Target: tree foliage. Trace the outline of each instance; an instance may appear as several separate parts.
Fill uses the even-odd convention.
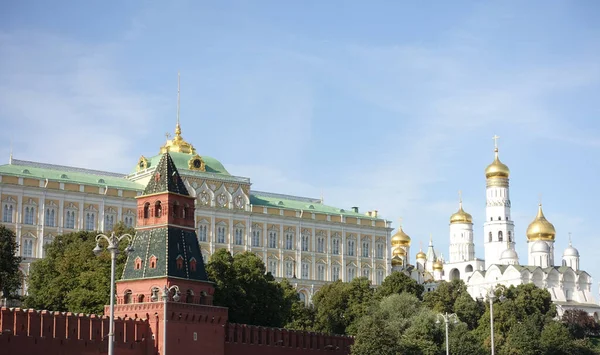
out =
[[[97,257],[92,253],[96,243],[97,232],[76,232],[57,236],[52,243],[46,245],[46,257],[32,263],[28,280],[28,295],[25,299],[25,305],[31,308],[44,309],[58,311],[68,311],[76,313],[88,313],[103,314],[104,306],[109,303],[110,289],[110,276],[111,260],[110,253],[105,250]],[[124,251],[127,243],[123,242],[119,246],[121,253],[117,256],[116,279],[121,275],[126,258]],[[126,227],[122,224],[116,224],[114,230],[117,235],[127,233],[133,235],[134,229]]]
[[[249,252],[242,253],[232,256],[226,249],[221,249],[213,254],[207,266],[207,271],[209,279],[217,284],[214,297],[214,305],[229,307],[229,320],[232,322],[264,326],[281,327],[290,322],[292,315],[292,306],[299,301],[297,293],[289,283],[277,283],[270,273],[266,273],[265,266],[262,260],[254,254]]]
[[[579,309],[569,310],[565,311],[562,317],[561,321],[567,326],[568,330],[573,337],[580,339],[591,336],[600,336],[600,324],[591,316],[585,311],[580,309]]]
[[[367,312],[369,305],[373,297],[373,290],[370,286],[370,282],[364,277],[354,278],[350,283],[345,283],[339,280],[330,284],[323,286],[313,297],[313,302],[315,309],[315,330],[317,331],[335,334],[349,334],[354,335],[357,330],[357,326],[356,322]]]
[[[403,273],[395,271],[390,274],[377,289],[376,295],[376,299],[380,300],[393,294],[409,293],[421,300],[423,296],[424,287],[415,280]]]
[[[16,240],[16,236],[13,231],[0,224],[0,290],[3,298],[11,299],[15,298],[15,291],[21,286],[22,278],[22,274],[19,269],[19,265],[22,259],[17,255],[18,247]]]

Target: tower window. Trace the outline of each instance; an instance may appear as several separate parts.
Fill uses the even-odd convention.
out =
[[[501,220],[501,217],[499,215],[498,220]]]
[[[511,231],[508,231],[508,242],[512,242],[512,235]]]
[[[503,235],[502,231],[499,231],[498,234],[498,241],[502,242],[503,240]]]
[[[490,221],[493,221],[493,217],[490,217]]]
[[[156,264],[157,260],[156,256],[152,255],[150,258],[150,267],[151,269],[155,269],[156,268]]]
[[[179,216],[179,205],[177,201],[175,201],[172,208],[172,217],[178,218]]]
[[[142,265],[142,261],[140,257],[137,257],[134,262],[134,269],[137,270],[141,269]]]
[[[197,263],[195,258],[192,258],[190,261],[189,266],[190,264],[190,271],[195,272],[196,270]]]
[[[492,232],[489,232],[489,242],[492,242]]]
[[[183,257],[180,255],[179,255],[176,260],[177,269],[179,270],[183,269]]]
[[[160,200],[155,203],[155,217],[161,217],[162,215],[162,208]]]
[[[132,302],[132,291],[130,290],[126,290],[124,296],[124,303],[127,304],[131,304]]]
[[[149,208],[150,204],[149,203],[145,203],[144,206],[143,214],[143,218],[149,218]]]

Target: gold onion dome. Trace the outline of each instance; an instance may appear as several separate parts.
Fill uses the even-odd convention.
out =
[[[397,257],[392,258],[391,262],[392,266],[403,265],[403,260],[399,257],[395,256]]]
[[[549,241],[554,241],[556,233],[554,226],[545,217],[542,210],[542,206],[543,205],[539,204],[538,212],[536,217],[532,223],[528,227],[526,232],[527,238],[530,241],[542,240]]]
[[[443,264],[439,259],[437,260],[433,263],[433,270],[443,270]]]
[[[498,148],[495,148],[495,158],[492,164],[489,165],[485,170],[485,174],[487,179],[494,178],[508,178],[510,173],[508,166],[504,164],[499,160],[498,153]]]
[[[462,200],[459,205],[459,209],[456,213],[452,214],[450,218],[450,222],[451,224],[460,223],[465,223],[472,224],[472,216],[468,213],[464,211],[462,205]]]
[[[397,233],[392,236],[391,241],[391,245],[394,246],[410,246],[411,242],[411,238],[403,231],[401,226],[399,226]]]
[[[421,249],[416,255],[416,259],[426,259],[426,255]]]
[[[397,247],[393,249],[392,254],[393,257],[400,256],[406,256],[406,251],[401,247]]]

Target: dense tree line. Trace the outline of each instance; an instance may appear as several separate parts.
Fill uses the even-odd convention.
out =
[[[15,233],[11,230],[0,224],[0,291],[2,294],[2,298],[9,300],[13,299],[17,299],[16,292],[21,285],[22,279],[22,275],[19,269],[19,265],[22,259],[18,256],[18,248]]]
[[[265,265],[259,257],[249,252],[232,255],[227,250],[217,250],[206,265],[209,280],[215,283],[214,305],[228,307],[231,322],[349,335],[355,336],[352,354],[444,354],[446,345],[443,320],[438,323],[439,314],[456,313],[459,322],[449,324],[450,335],[449,346],[452,354],[489,354],[491,343],[489,302],[484,299],[473,300],[462,281],[441,282],[436,291],[424,293],[424,287],[403,273],[395,272],[388,276],[379,287],[374,288],[366,278],[357,278],[348,283],[337,281],[323,286],[312,298],[312,305],[304,306],[293,286],[293,279],[279,282],[265,269]],[[567,311],[560,320],[556,320],[556,310],[548,292],[530,284],[497,289],[494,304],[494,340],[497,354],[594,354],[600,352],[592,343],[600,334],[600,325],[584,311]],[[29,278],[29,295],[26,299],[26,306],[41,309],[90,313],[101,313],[109,298],[110,257],[107,252],[96,258],[93,253],[96,233],[78,232],[58,236],[46,248],[46,257],[33,263]],[[126,257],[121,253],[118,262],[117,273],[121,271]],[[134,232],[118,225],[117,233]]]

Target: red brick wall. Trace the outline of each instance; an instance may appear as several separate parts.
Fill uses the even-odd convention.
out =
[[[269,328],[238,324],[228,323],[225,329],[225,355],[249,355],[258,354],[262,355],[309,354],[326,351],[330,354],[349,354],[351,346],[354,338],[341,336],[331,336],[323,334],[274,328]]]

